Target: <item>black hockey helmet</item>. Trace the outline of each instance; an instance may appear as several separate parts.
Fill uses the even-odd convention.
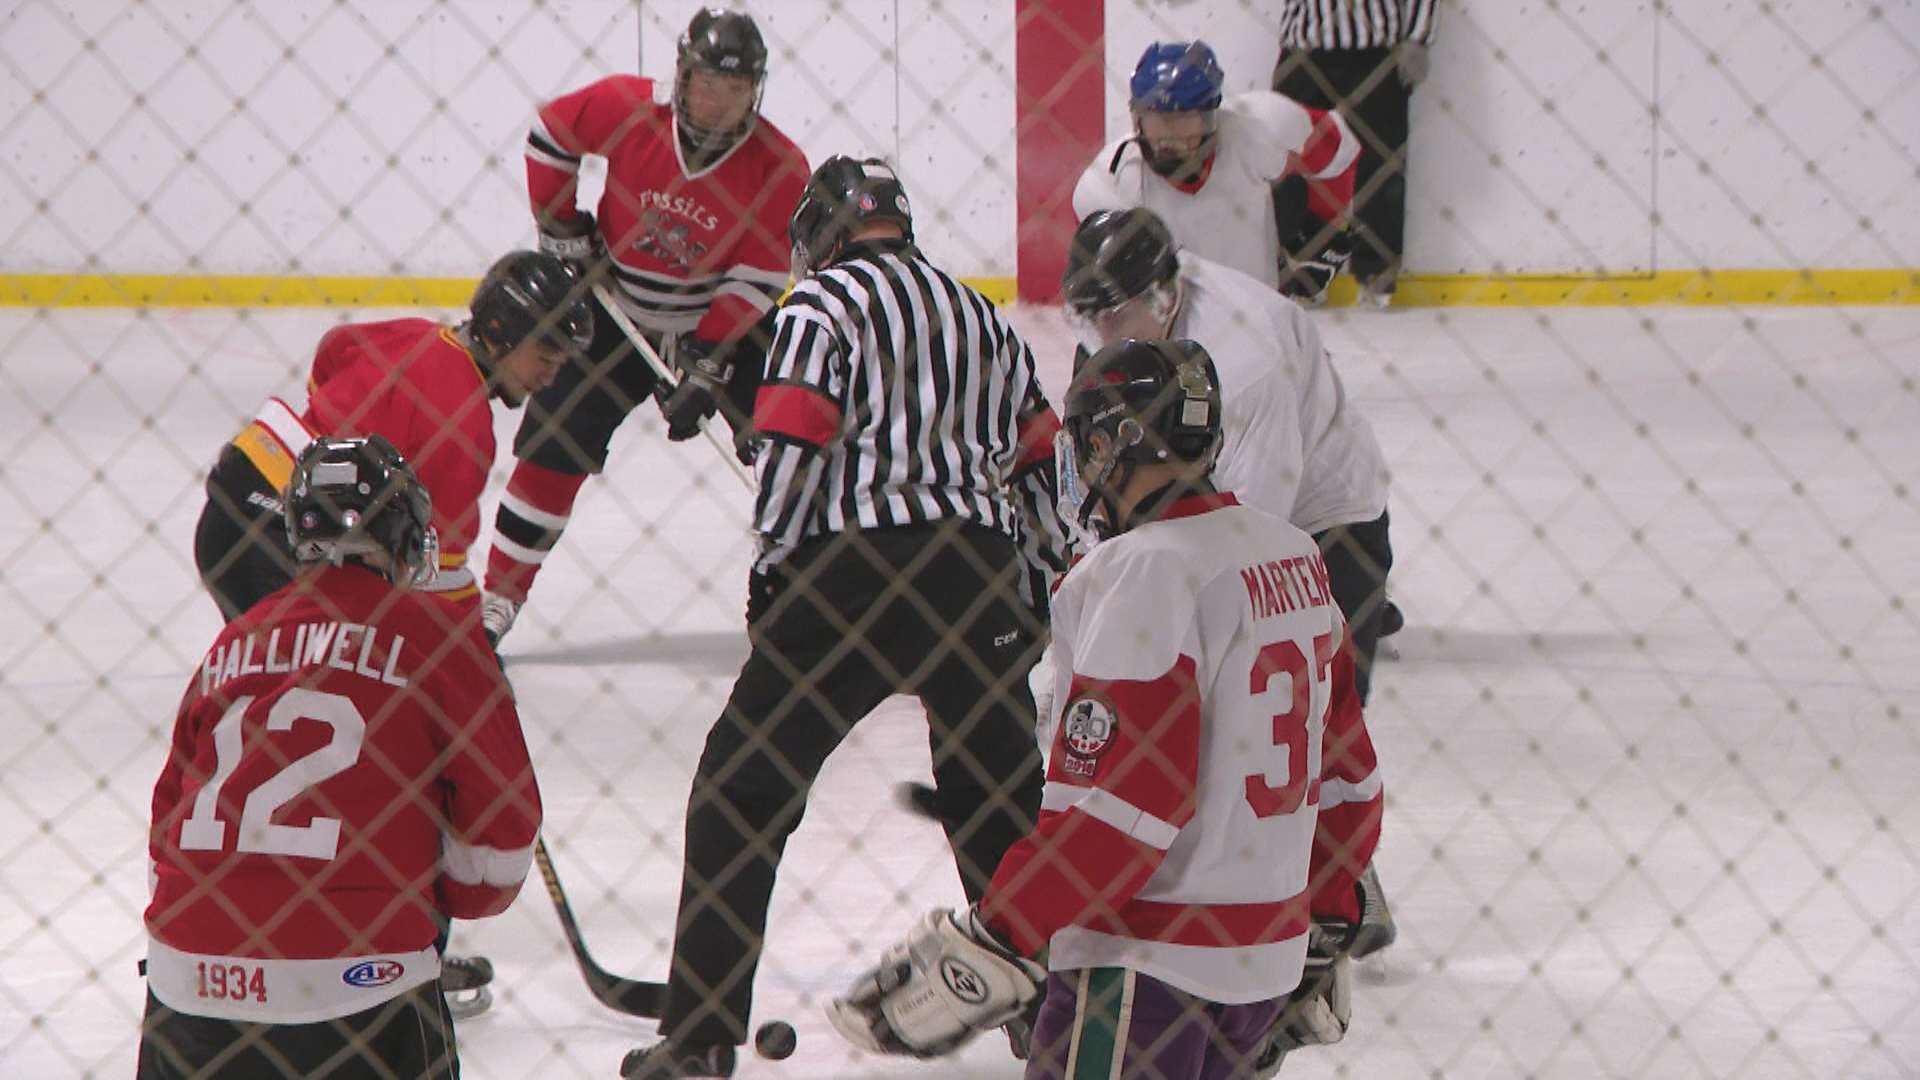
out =
[[[303,450],[292,473],[283,499],[285,528],[296,559],[303,563],[326,561],[340,566],[346,559],[381,554],[385,558],[376,568],[403,589],[431,581],[438,568],[438,534],[431,524],[431,496],[408,463],[385,438],[376,434],[362,438],[318,437]]]
[[[1191,463],[1210,471],[1222,443],[1221,395],[1215,366],[1205,349],[1191,340],[1126,340],[1102,347],[1077,369],[1063,400],[1062,430],[1057,451],[1061,515],[1083,527],[1090,526],[1095,508],[1125,487],[1133,465]],[[1128,526],[1109,505],[1106,517],[1109,531],[1124,531]]]
[[[748,14],[707,7],[696,12],[678,41],[673,109],[682,150],[691,160],[704,162],[719,158],[746,136],[756,122],[767,70],[769,51],[754,19]],[[705,127],[691,116],[686,104],[687,80],[693,71],[706,70],[748,78],[753,86],[753,105],[738,123],[724,130]]]
[[[1113,309],[1175,278],[1179,269],[1174,238],[1157,214],[1143,208],[1093,212],[1082,220],[1072,239],[1062,282],[1063,296],[1069,309],[1085,317]]]
[[[540,252],[524,250],[512,252],[495,261],[481,280],[469,304],[468,337],[483,365],[490,370],[500,359],[534,335],[569,354],[584,353],[593,340],[594,322],[590,306],[585,301],[587,286],[578,269],[568,261]]]
[[[814,171],[789,223],[796,277],[825,267],[849,236],[868,223],[882,220],[897,223],[910,241],[913,235],[911,208],[904,189],[892,167],[878,158],[857,159],[839,154],[825,161]]]

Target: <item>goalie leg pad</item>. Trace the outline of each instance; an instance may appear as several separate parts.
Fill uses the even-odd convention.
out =
[[[1045,973],[1038,965],[1006,952],[969,912],[957,915],[943,908],[927,915],[904,942],[887,950],[877,967],[858,978],[847,993],[833,1000],[827,1011],[834,1028],[853,1044],[867,1051],[926,1058],[951,1053],[982,1031],[1001,1026],[1018,1016],[1039,996]]]

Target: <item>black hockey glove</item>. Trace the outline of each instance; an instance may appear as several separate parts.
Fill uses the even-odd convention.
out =
[[[585,276],[605,257],[605,246],[597,228],[597,223],[592,213],[582,212],[565,222],[542,216],[537,221],[538,234],[537,248],[540,252],[565,260]]]
[[[682,373],[678,386],[668,387],[662,382],[656,390],[656,398],[668,426],[667,438],[675,443],[698,437],[704,423],[717,412],[718,402],[734,372],[726,356],[731,350],[696,337],[689,337],[681,341],[674,361]]]
[[[1308,214],[1297,236],[1287,243],[1282,258],[1280,293],[1308,306],[1316,306],[1324,302],[1327,289],[1349,261],[1352,251],[1352,237],[1347,227],[1327,224]]]

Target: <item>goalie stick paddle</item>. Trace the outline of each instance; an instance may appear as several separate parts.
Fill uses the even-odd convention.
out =
[[[578,925],[542,838],[536,840],[535,859],[562,926],[563,932],[593,996],[602,1003],[617,1012],[641,1018],[659,1019],[666,991],[662,983],[622,978],[611,974],[597,964],[587,950]]]
[[[625,336],[660,379],[670,386],[676,386],[680,379],[668,366],[619,305],[618,301],[605,285],[595,284],[592,289],[602,309],[608,313]],[[757,483],[735,455],[732,449],[708,423],[702,423],[701,432],[720,454],[727,467],[749,491],[757,491]]]

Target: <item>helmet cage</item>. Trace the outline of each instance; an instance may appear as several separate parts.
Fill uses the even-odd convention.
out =
[[[747,14],[706,7],[696,13],[678,42],[672,104],[676,133],[682,151],[690,164],[700,168],[724,156],[750,133],[758,120],[765,84],[768,50],[754,20]],[[702,70],[749,78],[753,86],[751,103],[738,122],[726,128],[710,127],[694,119],[687,102],[688,86],[693,72]]]

